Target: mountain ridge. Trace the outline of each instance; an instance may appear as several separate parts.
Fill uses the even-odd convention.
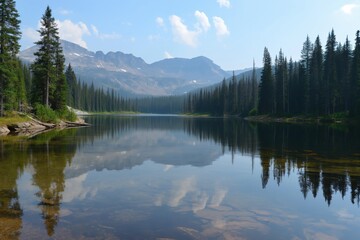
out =
[[[182,94],[198,88],[212,85],[219,82],[223,79],[229,77],[229,73],[223,70],[210,59],[204,56],[200,56],[189,59],[185,58],[175,58],[165,59],[149,64],[144,61],[141,57],[137,57],[130,53],[124,53],[120,51],[105,53],[101,51],[92,52],[72,42],[61,40],[61,43],[66,61],[66,65],[71,64],[78,78],[82,81],[103,88],[111,88],[127,96],[138,96],[145,95],[149,96],[172,95]],[[20,52],[19,57],[24,61],[31,63],[36,59],[33,53],[37,51],[37,45]]]

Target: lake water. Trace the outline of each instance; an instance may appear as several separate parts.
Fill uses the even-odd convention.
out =
[[[92,123],[93,127],[49,132],[28,139],[17,137],[0,137],[0,239],[293,239],[360,239],[360,129],[356,127],[280,124],[254,124],[235,119],[187,118],[176,116],[88,116],[85,121]]]

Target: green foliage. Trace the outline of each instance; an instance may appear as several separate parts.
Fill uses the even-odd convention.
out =
[[[252,109],[257,109],[256,114],[282,116],[306,116],[317,117],[322,116],[321,121],[329,122],[349,117],[355,118],[360,116],[360,31],[356,32],[355,47],[353,51],[347,38],[344,45],[337,42],[333,29],[329,34],[324,53],[318,36],[313,45],[307,36],[301,52],[301,58],[300,62],[295,62],[290,58],[289,63],[280,49],[279,56],[275,56],[275,66],[271,65],[271,57],[267,48],[264,49],[263,65],[259,87],[258,89],[254,79],[249,80],[243,79],[235,82],[235,75],[227,84],[225,80],[214,89],[210,90],[203,89],[190,94],[185,102],[185,112],[194,113],[208,113],[219,116],[228,115],[240,115],[255,114]]]
[[[32,86],[32,104],[39,103],[51,107],[55,110],[60,110],[66,108],[66,92],[67,90],[64,72],[64,64],[65,60],[60,42],[58,30],[55,20],[52,16],[52,11],[48,6],[41,20],[41,27],[39,31],[40,35],[40,40],[36,43],[39,49],[33,54],[37,57],[32,65],[32,71],[34,76]]]
[[[56,123],[59,121],[58,116],[56,112],[50,108],[44,105],[40,104],[36,104],[34,108],[35,114],[35,115],[40,121],[48,123]]]
[[[349,113],[347,112],[336,112],[338,113],[331,114],[331,115],[330,117],[336,120],[341,120],[345,119],[349,117]]]
[[[254,108],[250,110],[249,115],[250,116],[256,116],[257,114],[257,110],[258,109]]]
[[[17,73],[18,69],[16,56],[18,53],[20,48],[19,41],[21,36],[19,15],[17,10],[15,6],[15,0],[0,0],[0,71],[0,116],[3,115],[5,110],[16,110],[17,91],[20,86],[18,82],[18,77]]]
[[[260,114],[264,114],[269,113],[271,114],[274,113],[274,93],[273,78],[271,61],[271,57],[269,52],[267,48],[265,47],[264,51],[263,62],[264,64],[261,77],[259,88],[259,101],[258,110]]]
[[[77,120],[77,116],[74,111],[67,109],[69,108],[65,108],[56,112],[58,117],[63,120],[72,121],[70,122],[75,122]]]

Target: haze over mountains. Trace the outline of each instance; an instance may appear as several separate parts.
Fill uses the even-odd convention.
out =
[[[127,96],[151,95],[153,96],[182,94],[198,88],[215,84],[230,76],[230,73],[223,70],[211,60],[205,57],[198,57],[190,59],[178,58],[166,59],[150,64],[146,63],[142,58],[120,52],[110,52],[106,54],[100,51],[96,52],[92,52],[76,44],[61,39],[61,42],[66,60],[66,64],[71,64],[78,77],[81,81],[89,84],[94,83],[96,87],[112,88]],[[23,51],[19,55],[21,59],[27,62],[33,62],[35,59],[34,53],[38,50],[36,46]]]

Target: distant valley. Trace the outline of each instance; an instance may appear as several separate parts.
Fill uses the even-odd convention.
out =
[[[232,72],[227,72],[222,69],[211,60],[202,56],[190,59],[178,58],[165,59],[151,64],[146,63],[142,58],[120,52],[110,52],[106,54],[100,51],[96,52],[92,52],[76,44],[63,40],[61,42],[66,60],[66,64],[71,64],[77,75],[80,80],[89,84],[93,83],[98,87],[114,89],[125,96],[158,96],[182,94],[198,88],[212,85],[218,83],[223,79],[232,75]],[[22,51],[19,55],[22,60],[29,63],[34,61],[35,57],[33,53],[37,51],[37,47],[35,46],[26,50]]]

